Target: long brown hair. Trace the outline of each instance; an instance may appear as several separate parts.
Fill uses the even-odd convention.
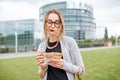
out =
[[[65,34],[64,29],[64,22],[63,17],[60,11],[56,9],[52,9],[48,11],[45,16],[44,21],[44,26],[43,24],[44,28],[44,35],[45,39],[48,39],[48,35],[47,30],[45,26],[46,26],[45,23],[45,22],[47,19],[49,15],[49,14],[53,13],[57,14],[61,22],[61,27],[60,25],[61,28],[60,33],[58,37],[58,40],[60,40],[64,35]]]

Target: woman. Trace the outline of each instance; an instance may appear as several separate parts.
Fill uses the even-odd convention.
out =
[[[38,68],[38,72],[39,76],[43,78],[43,80],[74,80],[74,74],[78,74],[79,75],[84,73],[84,66],[82,58],[78,47],[77,44],[73,38],[66,36],[64,36],[64,23],[62,15],[59,10],[53,9],[54,10],[50,10],[46,13],[44,21],[44,29],[45,41],[44,41],[40,44],[38,49],[38,53],[36,57],[36,60],[39,67]],[[51,58],[46,61],[46,60],[45,56],[42,54],[43,50],[46,54],[52,54],[49,52],[57,52],[53,54],[55,54],[58,53],[63,55],[60,59]]]

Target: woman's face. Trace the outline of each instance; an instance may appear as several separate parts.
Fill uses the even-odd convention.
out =
[[[54,13],[50,13],[47,20],[45,22],[47,30],[50,36],[53,36],[51,35],[56,36],[60,34],[61,25],[61,22],[58,15]]]

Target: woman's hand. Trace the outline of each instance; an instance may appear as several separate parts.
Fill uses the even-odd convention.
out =
[[[45,58],[43,54],[45,54],[43,52],[39,52],[36,57],[36,61],[39,66],[41,66],[42,70],[45,70],[48,66],[45,62]]]
[[[62,68],[64,65],[63,59],[55,59],[53,58],[49,60],[49,65],[50,65],[56,68]]]

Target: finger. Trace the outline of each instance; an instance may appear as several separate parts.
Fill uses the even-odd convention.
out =
[[[43,59],[38,61],[41,63],[44,63],[44,60]]]
[[[42,54],[38,54],[35,56],[45,56]]]
[[[39,62],[42,63],[44,62],[44,59],[36,59],[36,62],[39,63]]]
[[[64,61],[61,59],[50,59],[49,62],[52,62],[59,63]]]
[[[36,56],[40,56],[39,52]]]
[[[41,52],[40,52],[36,55],[38,56],[42,56],[45,55]]]
[[[49,64],[52,66],[56,68],[61,68],[64,67],[60,64]]]
[[[40,65],[40,67],[43,63],[44,65],[44,60],[40,60],[39,62],[38,60],[38,65]]]
[[[64,64],[63,60],[62,59],[60,60],[55,60],[57,61],[54,60],[50,61],[50,65],[58,68],[62,68]]]
[[[36,56],[36,60],[40,59],[44,59],[44,57],[42,56]]]
[[[41,64],[42,69],[48,68],[46,67],[49,66],[45,64]]]
[[[47,67],[48,65],[43,62],[38,64],[40,65],[39,66],[43,67]]]
[[[38,60],[36,61],[37,65],[39,65],[40,67],[40,62]]]
[[[35,57],[45,57],[42,55],[38,55]]]

